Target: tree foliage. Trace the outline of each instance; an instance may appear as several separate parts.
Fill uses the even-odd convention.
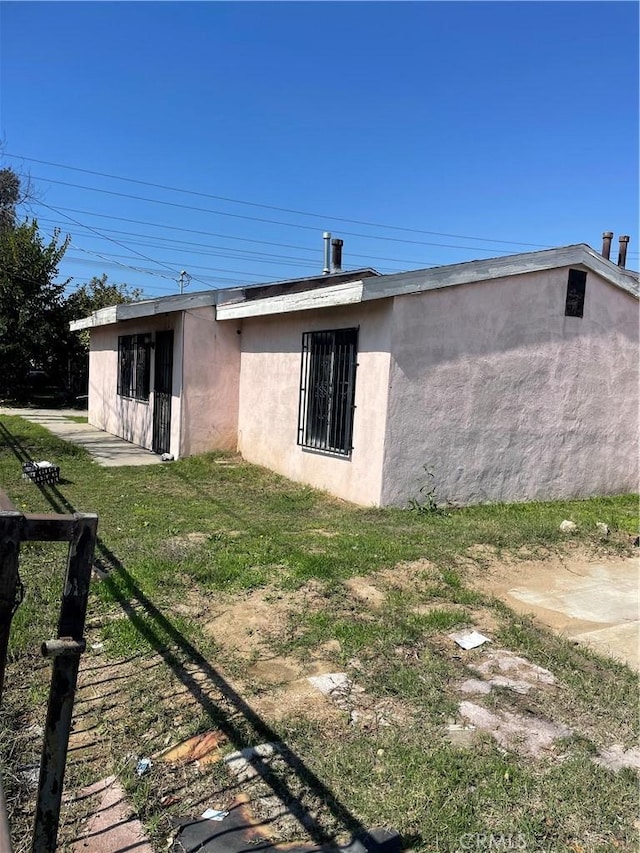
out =
[[[62,237],[57,229],[48,241],[41,235],[35,218],[18,222],[18,207],[29,193],[29,187],[24,188],[20,178],[12,169],[4,168],[0,170],[0,392],[3,396],[16,397],[25,389],[29,372],[34,369],[45,369],[52,382],[73,387],[76,394],[86,380],[89,339],[87,333],[70,333],[69,322],[108,305],[134,301],[141,297],[141,291],[127,286],[108,283],[106,275],[95,277],[67,297],[64,292],[70,280],[61,283],[57,281],[59,265],[69,244],[69,237]]]
[[[42,367],[54,373],[60,370],[65,319],[64,283],[55,284],[59,264],[68,246],[68,238],[62,240],[57,232],[48,243],[40,235],[37,222],[28,220],[18,225],[3,223],[0,227],[0,362],[2,366],[1,385],[5,394],[15,393],[24,386],[28,371],[34,367]]]
[[[85,317],[93,312],[112,305],[132,302],[140,300],[142,296],[142,291],[136,288],[132,288],[125,284],[108,283],[107,274],[92,278],[88,283],[80,285],[67,299],[67,305],[71,320]]]
[[[87,283],[81,285],[66,299],[66,308],[69,320],[79,319],[88,316],[92,313],[108,306],[139,301],[142,297],[142,290],[123,284],[108,283],[107,274],[100,276],[94,277]],[[88,330],[72,333],[73,337],[70,346],[72,357],[79,357],[83,354],[88,353],[90,336]]]

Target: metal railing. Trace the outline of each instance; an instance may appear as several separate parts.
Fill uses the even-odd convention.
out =
[[[23,587],[19,572],[19,554],[21,541],[69,542],[69,548],[56,638],[43,642],[41,649],[44,656],[52,658],[52,670],[41,760],[31,853],[55,853],[69,739],[80,657],[85,648],[84,630],[98,520],[95,514],[75,513],[71,515],[22,513],[17,510],[5,493],[0,490],[0,702],[2,695],[11,622],[22,598]],[[7,853],[11,851],[5,800],[0,785],[0,850]]]

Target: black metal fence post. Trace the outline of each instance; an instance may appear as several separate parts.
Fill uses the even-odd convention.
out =
[[[23,515],[15,510],[4,509],[0,501],[0,702],[2,695],[9,637],[12,619],[17,605],[19,601],[22,588],[18,570],[19,550],[21,538]]]
[[[52,642],[43,644],[43,653],[53,656],[51,683],[41,763],[32,847],[32,853],[55,853],[63,785],[74,700],[81,652],[84,650],[84,629],[97,527],[97,515],[75,514],[58,627],[58,639],[65,643]]]

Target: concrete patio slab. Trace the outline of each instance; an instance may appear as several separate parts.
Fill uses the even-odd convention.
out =
[[[538,620],[579,643],[585,644],[604,654],[626,663],[636,670],[640,669],[639,558],[633,557],[590,561],[586,559],[572,559],[559,564],[555,561],[533,564],[524,562],[517,567],[518,578],[516,583],[513,574],[507,573],[501,577],[497,568],[495,575],[486,579],[485,586],[504,600],[518,612],[533,614]]]
[[[0,415],[15,415],[44,427],[61,439],[85,448],[97,463],[103,467],[141,466],[161,463],[161,457],[157,454],[98,429],[86,423],[80,423],[71,419],[87,415],[86,411],[71,409],[45,409],[1,407]]]

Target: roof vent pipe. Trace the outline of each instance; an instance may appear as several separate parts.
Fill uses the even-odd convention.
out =
[[[331,271],[334,273],[341,272],[342,268],[342,249],[344,241],[341,239],[336,238],[331,241],[332,247],[332,266]]]
[[[603,242],[602,247],[602,255],[605,259],[610,260],[611,243],[613,238],[613,232],[607,231],[608,232],[603,232],[602,237]]]
[[[624,269],[626,264],[627,248],[630,238],[630,237],[626,235],[622,236],[622,234],[619,238],[619,247],[618,266]]]
[[[323,233],[324,245],[324,262],[323,275],[326,275],[330,273],[331,238],[331,233],[326,231]]]

